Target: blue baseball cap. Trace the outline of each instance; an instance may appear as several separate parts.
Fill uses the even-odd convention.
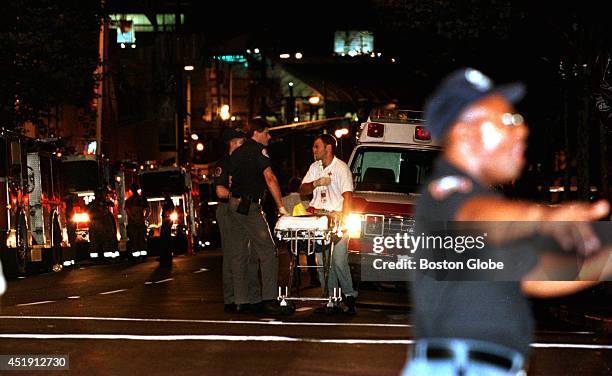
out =
[[[492,95],[499,95],[505,98],[511,103],[516,103],[524,97],[526,91],[523,83],[518,82],[499,86],[495,86],[492,80],[478,70],[471,68],[464,68],[455,71],[446,77],[427,100],[425,106],[425,119],[433,138],[438,139],[442,138],[446,132],[454,123],[459,115],[471,104],[485,97]]]

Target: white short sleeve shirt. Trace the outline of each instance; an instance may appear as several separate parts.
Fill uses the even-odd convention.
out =
[[[347,164],[338,158],[334,157],[332,161],[327,167],[323,168],[322,161],[315,161],[310,167],[303,179],[303,183],[310,183],[322,177],[331,177],[331,185],[316,187],[313,192],[313,198],[309,204],[316,209],[321,209],[329,211],[342,211],[344,199],[342,193],[353,191],[353,183],[352,174]]]

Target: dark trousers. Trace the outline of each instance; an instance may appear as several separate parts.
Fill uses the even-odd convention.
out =
[[[278,259],[277,250],[260,204],[251,203],[248,215],[239,214],[235,211],[241,199],[231,198],[229,202],[229,212],[233,227],[231,233],[237,242],[242,243],[248,240],[251,251],[255,253],[259,261],[261,273],[262,299],[267,300],[277,299],[278,293]],[[248,302],[248,275],[249,251],[236,252],[233,258],[232,269],[239,277],[234,286],[235,292],[236,303],[244,302]]]

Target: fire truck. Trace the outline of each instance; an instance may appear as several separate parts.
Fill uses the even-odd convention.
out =
[[[195,242],[196,226],[196,214],[194,208],[194,195],[192,191],[191,173],[182,167],[159,167],[154,163],[148,162],[139,175],[141,189],[149,204],[149,214],[147,218],[147,232],[149,248],[155,249],[159,243],[159,239],[162,220],[162,207],[165,193],[169,195],[173,202],[175,209],[171,216],[172,222],[173,251],[192,253]]]
[[[371,257],[393,259],[401,256],[390,250],[379,253],[373,251],[373,237],[394,237],[398,234],[414,233],[414,205],[420,186],[433,167],[433,162],[441,150],[441,146],[433,141],[423,119],[422,112],[406,110],[392,110],[378,109],[372,111],[367,121],[361,124],[357,136],[358,140],[348,162],[354,178],[354,189],[352,205],[352,212],[346,222],[351,237],[349,241],[349,260],[354,278],[359,281],[361,263]]]
[[[40,141],[29,139],[17,133],[2,129],[0,133],[0,188],[1,192],[0,203],[0,243],[2,260],[8,275],[12,277],[26,273],[30,265],[41,267],[52,265],[54,271],[59,271],[65,266],[74,265],[74,257],[69,253],[67,235],[60,192],[59,161],[55,152],[45,150]]]
[[[61,165],[64,199],[67,205],[66,218],[68,225],[68,238],[79,259],[114,259],[122,256],[126,249],[125,245],[127,240],[125,228],[125,215],[122,211],[125,197],[125,181],[123,172],[119,171],[111,182],[111,169],[108,161],[95,155],[81,154],[77,155],[63,156]],[[90,223],[91,219],[86,207],[94,200],[96,189],[106,187],[110,189],[108,198],[114,204],[110,207],[114,220],[114,225],[118,243],[118,249],[106,250],[101,253],[96,250],[90,250]]]

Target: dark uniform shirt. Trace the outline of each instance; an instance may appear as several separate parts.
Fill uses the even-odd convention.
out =
[[[533,322],[530,307],[520,288],[520,282],[456,281],[436,280],[434,276],[427,274],[418,274],[412,286],[412,292],[415,305],[415,330],[417,338],[459,338],[481,340],[503,345],[527,355],[532,338]],[[422,194],[417,201],[415,217],[417,225],[422,227],[417,233],[434,231],[425,224],[437,221],[454,221],[458,211],[470,198],[486,196],[499,195],[480,184],[444,160],[440,159],[432,175],[424,185]],[[430,188],[444,177],[451,177],[465,183],[455,189],[440,185],[441,191],[437,193]]]
[[[230,183],[229,179],[231,168],[230,156],[231,155],[227,154],[220,159],[217,163],[214,173],[213,184],[213,188],[216,188],[216,186],[222,186],[229,189],[230,187]]]
[[[231,189],[233,195],[253,198],[253,200],[262,199],[267,186],[264,178],[263,171],[272,165],[264,145],[261,144],[251,139],[247,139],[244,144],[233,152],[230,158],[231,164],[231,172],[230,172],[232,184]]]

